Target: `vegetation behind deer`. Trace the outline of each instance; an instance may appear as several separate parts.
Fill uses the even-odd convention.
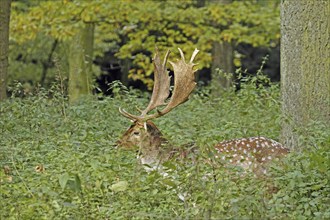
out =
[[[307,147],[305,152],[292,153],[270,169],[264,180],[248,174],[243,175],[237,167],[232,168],[204,162],[213,158],[212,150],[219,141],[242,137],[263,135],[278,141],[280,129],[280,106],[278,85],[262,86],[268,83],[254,83],[267,80],[260,75],[253,78],[244,79],[239,91],[230,91],[215,99],[210,99],[207,89],[196,91],[189,101],[181,107],[154,121],[162,130],[163,136],[177,146],[187,147],[195,145],[200,146],[199,153],[185,162],[169,160],[163,164],[164,170],[171,175],[164,176],[155,171],[149,173],[136,161],[136,152],[114,148],[124,128],[128,126],[127,120],[118,113],[119,106],[131,112],[135,110],[135,106],[146,106],[149,95],[132,90],[128,90],[119,84],[114,84],[115,97],[88,98],[70,107],[57,82],[50,91],[41,90],[33,96],[22,99],[13,97],[0,105],[0,195],[1,219],[32,219],[39,218],[52,219],[83,218],[100,219],[153,219],[157,218],[170,219],[186,218],[191,219],[305,219],[330,219],[329,194],[330,165],[329,144],[330,140],[328,126],[321,122],[316,122],[301,130],[301,138]],[[178,199],[179,191],[188,192],[184,202]],[[20,91],[19,86],[11,92]]]

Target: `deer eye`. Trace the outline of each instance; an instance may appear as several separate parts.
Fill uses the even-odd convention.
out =
[[[136,135],[140,135],[140,132],[138,131],[134,131],[133,134]]]

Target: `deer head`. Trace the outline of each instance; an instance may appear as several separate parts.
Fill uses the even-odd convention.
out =
[[[174,72],[174,89],[171,97],[168,102],[166,102],[170,94],[170,77],[166,67],[170,51],[167,51],[163,61],[161,61],[157,48],[153,61],[155,70],[154,73],[154,83],[153,92],[148,106],[142,111],[140,115],[134,115],[121,108],[119,110],[123,116],[131,120],[133,124],[124,134],[119,142],[118,141],[119,146],[126,148],[139,147],[139,156],[142,163],[153,166],[169,158],[171,154],[170,149],[168,146],[168,141],[164,138],[159,130],[151,120],[162,116],[168,113],[176,107],[188,100],[189,96],[196,86],[195,77],[195,70],[192,69],[196,64],[192,63],[199,51],[195,49],[191,57],[190,61],[186,63],[184,55],[181,49],[179,48],[181,59],[176,62],[168,62],[172,65]],[[152,110],[155,110],[153,114],[149,114]],[[162,109],[157,108],[162,106],[166,106]]]

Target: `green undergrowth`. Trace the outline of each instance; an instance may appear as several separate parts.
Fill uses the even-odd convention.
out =
[[[78,103],[69,106],[66,98],[56,85],[49,91],[41,90],[34,95],[23,98],[15,98],[15,91],[12,98],[0,104],[0,195],[1,219],[245,219],[330,219],[329,196],[330,162],[329,147],[330,137],[327,125],[315,122],[310,128],[311,137],[303,137],[309,145],[300,152],[294,152],[280,163],[273,166],[267,178],[256,178],[251,174],[242,175],[239,170],[226,169],[215,161],[212,146],[222,140],[241,137],[256,136],[264,136],[278,140],[281,120],[278,85],[262,86],[252,78],[245,81],[239,91],[228,91],[220,97],[212,98],[206,90],[197,91],[187,102],[155,122],[162,132],[174,145],[181,146],[192,143],[200,148],[199,153],[186,161],[170,161],[164,164],[167,177],[156,172],[146,173],[136,158],[136,152],[116,149],[116,142],[131,122],[119,114],[118,108],[122,107],[131,112],[136,113],[136,107],[143,108],[147,103],[148,94],[127,89],[118,83],[113,85],[114,96],[110,97],[86,97]]]

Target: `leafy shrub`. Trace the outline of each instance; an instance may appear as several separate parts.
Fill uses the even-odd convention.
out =
[[[265,180],[255,178],[249,174],[242,176],[239,170],[225,169],[220,163],[215,163],[212,149],[214,144],[221,140],[239,137],[263,135],[275,139],[279,136],[280,122],[279,85],[256,86],[256,80],[263,80],[261,76],[243,79],[244,84],[238,92],[230,91],[222,96],[211,100],[205,90],[198,91],[191,100],[164,117],[157,119],[156,123],[170,141],[176,145],[194,144],[200,147],[200,152],[188,161],[169,161],[164,166],[168,176],[164,176],[156,172],[147,173],[136,159],[135,152],[116,149],[115,143],[130,123],[118,113],[118,106],[133,111],[137,105],[141,108],[147,104],[146,94],[128,90],[119,84],[113,84],[113,88],[116,92],[114,97],[87,97],[77,104],[69,106],[61,88],[55,85],[52,91],[40,90],[38,94],[22,98],[11,98],[0,105],[0,166],[3,168],[0,173],[0,191],[1,219],[108,219],[152,219],[156,218],[173,219],[198,219],[202,218],[211,219],[311,219],[330,218],[329,185],[329,135],[324,124],[314,123],[305,139],[307,151],[293,153],[280,164],[274,164],[270,177]],[[277,189],[272,194],[268,193],[270,187]]]

